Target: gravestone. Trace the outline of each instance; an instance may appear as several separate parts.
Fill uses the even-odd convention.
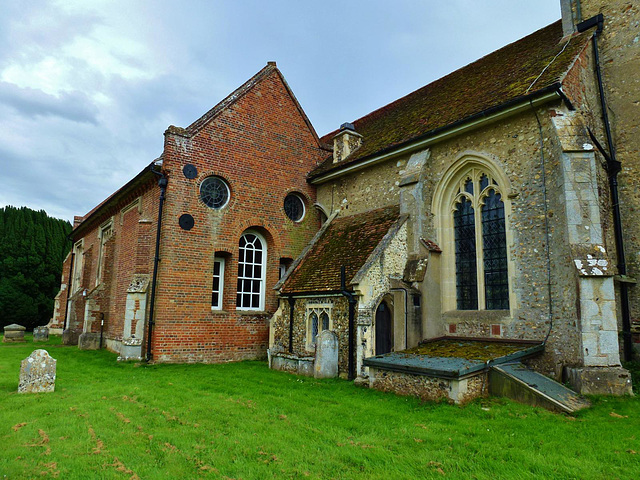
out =
[[[24,342],[24,336],[26,328],[23,326],[15,324],[12,324],[4,327],[4,332],[3,343],[13,343]]]
[[[79,337],[83,333],[82,329],[74,329],[68,328],[63,331],[62,336],[62,343],[65,345],[78,345]]]
[[[39,349],[34,351],[31,355],[22,361],[21,365],[18,392],[23,393],[53,392],[55,388],[56,370],[56,366],[57,360],[51,358],[46,350]]]
[[[34,328],[33,333],[33,341],[36,342],[44,342],[48,341],[49,337],[49,329],[45,326],[39,326]]]
[[[324,330],[317,337],[316,355],[314,367],[314,378],[335,378],[338,374],[338,338],[335,332],[328,330]]]

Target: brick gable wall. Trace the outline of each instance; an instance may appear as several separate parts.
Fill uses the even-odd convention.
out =
[[[324,154],[318,147],[317,140],[277,71],[274,69],[193,134],[166,133],[162,167],[168,179],[161,245],[153,345],[153,360],[168,362],[212,362],[259,358],[265,355],[268,339],[268,319],[277,308],[277,299],[272,288],[278,280],[280,258],[295,258],[319,228],[319,216],[313,205],[316,201],[315,190],[305,180],[306,173],[314,167]],[[266,297],[264,311],[238,311],[235,304],[239,237],[250,227],[263,234],[267,244]],[[213,210],[199,200],[199,184],[212,174],[224,178],[231,191],[229,203],[221,210]],[[223,252],[226,260],[222,311],[211,312],[211,297],[213,262],[216,252]],[[290,192],[298,192],[304,199],[307,213],[301,222],[293,222],[286,217],[283,207],[284,197]],[[191,214],[196,222],[190,231],[181,229],[177,221],[182,214]],[[195,179],[187,179],[183,173],[184,164],[193,164],[199,172]]]

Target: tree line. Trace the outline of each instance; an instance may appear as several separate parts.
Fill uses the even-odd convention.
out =
[[[24,326],[29,330],[40,325],[46,325],[52,317],[55,297],[60,287],[62,263],[71,246],[68,236],[73,228],[68,221],[49,217],[44,210],[37,211],[24,207],[8,206],[0,209],[0,327],[15,323]]]

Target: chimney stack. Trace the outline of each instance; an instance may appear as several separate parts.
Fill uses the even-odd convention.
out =
[[[353,124],[349,123],[345,123],[341,125],[340,130],[333,138],[333,163],[338,163],[345,159],[362,145],[362,135],[356,132]]]

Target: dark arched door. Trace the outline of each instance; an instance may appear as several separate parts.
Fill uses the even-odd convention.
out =
[[[382,301],[376,311],[375,321],[376,347],[375,354],[379,355],[391,352],[392,348],[392,337],[391,333],[392,323],[391,311],[386,301]]]

